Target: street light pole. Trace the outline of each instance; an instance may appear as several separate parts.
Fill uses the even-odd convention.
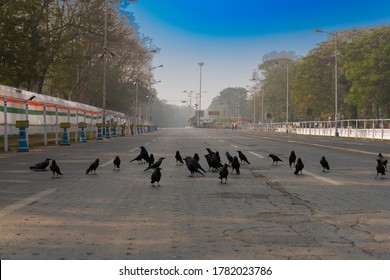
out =
[[[201,61],[202,62],[198,62],[198,64],[200,67],[200,77],[199,94],[199,100],[198,117],[198,123],[200,126],[200,122],[201,106],[201,101],[202,85],[202,67],[205,63]]]
[[[106,66],[107,62],[106,59],[107,39],[107,9],[108,5],[107,0],[105,0],[105,7],[104,14],[105,12],[104,25],[104,37],[103,56],[103,103],[102,105],[103,109],[102,122],[105,123],[106,105]],[[104,136],[104,131],[103,134]]]
[[[320,33],[325,33],[330,35],[334,37],[335,45],[335,70],[334,68],[335,74],[335,137],[339,137],[338,126],[337,122],[338,120],[338,74],[338,50],[337,45],[338,39],[338,35],[337,31],[333,32],[329,32],[318,29],[317,29],[313,31]]]
[[[139,50],[137,50],[136,53],[136,79],[135,83],[136,87],[136,99],[135,103],[136,103],[135,113],[137,121],[141,120],[141,116],[142,114],[139,99],[139,88],[140,78],[139,80],[140,73],[139,69],[140,67],[139,54]],[[153,49],[148,51],[151,53],[155,53],[159,50],[155,49]],[[153,70],[160,67],[163,67],[162,63],[161,65],[152,68],[149,70]]]
[[[286,65],[286,70],[287,74],[286,79],[286,134],[288,134],[289,120],[289,64],[287,60]]]

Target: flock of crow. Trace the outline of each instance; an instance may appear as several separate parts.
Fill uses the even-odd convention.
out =
[[[214,152],[210,148],[206,148],[207,152],[204,156],[209,166],[208,171],[217,172],[219,173],[219,178],[221,183],[227,183],[227,178],[229,174],[229,167],[231,167],[231,174],[235,173],[240,175],[240,168],[241,164],[250,164],[247,158],[242,151],[237,151],[238,156],[233,156],[228,152],[225,153],[228,163],[223,164],[220,155],[218,151]],[[145,171],[153,169],[153,173],[151,175],[151,183],[154,187],[156,182],[158,187],[160,186],[161,172],[162,168],[160,167],[165,157],[160,157],[156,162],[153,154],[149,154],[145,147],[141,146],[139,155],[130,161],[131,162],[137,161],[140,164],[149,164],[144,170]],[[185,163],[187,168],[190,172],[190,177],[193,177],[197,173],[203,176],[207,171],[199,164],[200,158],[196,152],[193,157],[188,156],[183,158],[182,157],[179,151],[176,151],[175,157],[176,161],[176,165],[181,165]],[[53,174],[52,178],[56,178],[60,175],[63,175],[56,161],[46,157],[44,161],[31,166],[30,169],[36,171],[44,171],[49,165],[51,160],[50,170],[51,170]],[[297,157],[294,151],[291,151],[289,158],[289,164],[290,168],[294,165],[295,169],[294,174],[298,175],[302,173],[304,166],[302,159]],[[377,159],[377,164],[376,168],[377,174],[375,180],[380,174],[382,179],[387,169],[388,160],[379,152]],[[85,174],[96,174],[96,170],[99,165],[99,159],[96,159],[88,168],[85,172]],[[323,155],[320,161],[324,173],[325,172],[330,170],[329,163]],[[284,161],[274,154],[269,154],[269,156],[272,160],[272,166]],[[118,155],[113,161],[114,166],[114,170],[120,170],[121,161]]]

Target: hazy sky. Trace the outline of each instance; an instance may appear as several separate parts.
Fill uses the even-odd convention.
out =
[[[227,87],[243,87],[253,85],[250,80],[252,72],[256,70],[264,55],[273,51],[292,51],[299,55],[305,55],[320,42],[327,40],[328,34],[315,33],[313,29],[322,29],[329,32],[390,23],[390,0],[373,0],[369,1],[345,0],[290,1],[286,0],[242,0],[238,1],[226,0],[139,0],[127,8],[133,12],[136,20],[140,27],[140,32],[153,39],[154,45],[161,48],[161,52],[156,54],[153,63],[156,66],[161,64],[165,67],[154,70],[155,79],[162,82],[155,85],[159,99],[167,99],[169,103],[179,105],[181,100],[189,100],[183,90],[199,92],[200,69],[198,62],[203,60],[202,77],[202,92],[202,109],[207,109],[212,99]]]

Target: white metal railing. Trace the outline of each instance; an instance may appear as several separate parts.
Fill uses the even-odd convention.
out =
[[[287,126],[285,122],[281,123],[244,124],[243,129],[246,130],[271,133],[290,133],[302,135],[327,136],[366,139],[390,140],[390,119],[351,119],[347,120],[338,120],[336,124],[335,121],[316,121],[294,122],[290,122]]]

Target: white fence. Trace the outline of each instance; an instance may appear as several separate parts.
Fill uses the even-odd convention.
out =
[[[336,136],[350,138],[386,140],[390,140],[390,119],[353,119],[349,120],[340,120],[336,123],[333,121],[321,121],[299,122],[284,123],[245,124],[242,129],[270,133],[290,133],[302,135],[325,136]]]
[[[125,126],[126,130],[130,132],[130,126],[141,125],[150,126],[150,123],[144,120],[136,120],[122,113],[103,109],[89,105],[35,93],[14,88],[0,85],[0,136],[4,136],[4,150],[8,152],[8,136],[18,134],[19,130],[16,126],[16,121],[29,121],[29,126],[26,130],[26,136],[28,140],[28,134],[42,134],[44,145],[47,145],[47,135],[51,133],[55,133],[55,143],[58,144],[58,135],[63,131],[60,127],[60,124],[65,122],[71,125],[67,133],[74,133],[75,137],[75,141],[78,141],[79,123],[83,122],[87,126],[85,132],[91,135],[98,130],[95,124],[103,123],[103,114],[105,118],[104,123]]]

